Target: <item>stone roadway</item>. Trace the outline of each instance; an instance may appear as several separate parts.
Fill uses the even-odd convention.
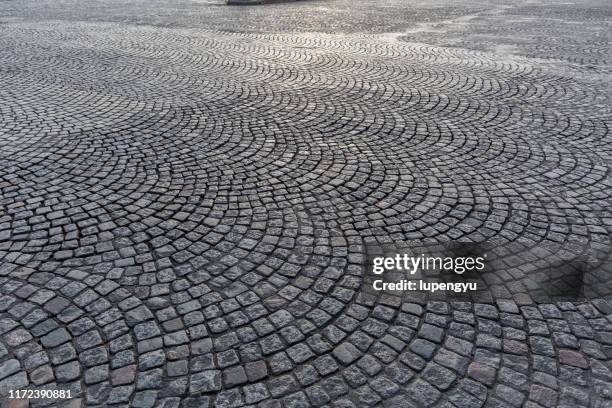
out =
[[[612,212],[610,79],[612,14],[610,1],[398,1],[319,1],[251,7],[229,7],[213,1],[180,0],[34,1],[0,1],[0,393],[27,387],[69,389],[79,398],[64,402],[38,400],[30,405],[163,407],[312,406],[355,407],[612,407],[612,305],[601,298],[610,290]],[[360,295],[365,245],[408,241],[476,243],[503,250],[518,245],[504,271],[489,280],[501,290],[484,302],[401,302],[388,296],[370,300]],[[576,261],[599,264],[589,302],[542,302],[531,295],[535,267]]]

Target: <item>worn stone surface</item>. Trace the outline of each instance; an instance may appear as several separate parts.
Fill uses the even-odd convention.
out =
[[[591,270],[589,265],[609,265],[611,214],[610,1],[598,0],[575,2],[461,0],[407,1],[312,1],[244,8],[223,6],[222,1],[36,1],[0,1],[0,393],[31,387],[71,390],[75,399],[62,406],[172,407],[431,406],[452,407],[603,407],[612,405],[612,304],[603,299],[611,270]],[[474,302],[361,297],[366,245],[425,240],[436,242],[454,241],[481,245],[500,272],[481,277],[488,294]],[[546,301],[539,289],[553,283],[575,290],[572,271],[585,272],[584,285],[592,301]],[[30,406],[61,406],[57,401],[38,401]]]

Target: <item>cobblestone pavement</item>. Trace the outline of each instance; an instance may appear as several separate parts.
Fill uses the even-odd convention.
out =
[[[612,304],[602,299],[610,288],[612,213],[610,78],[612,7],[609,1],[322,1],[233,8],[211,1],[54,1],[0,1],[0,393],[27,387],[69,389],[79,398],[61,403],[66,406],[211,407],[354,407],[612,407]],[[365,246],[415,240],[436,243],[451,241],[480,244],[508,265],[486,282],[497,290],[481,302],[425,302],[384,297],[367,300],[360,292]],[[600,264],[588,302],[542,302],[531,293],[537,266],[569,264],[575,260]],[[57,401],[37,400],[30,405],[58,405]]]

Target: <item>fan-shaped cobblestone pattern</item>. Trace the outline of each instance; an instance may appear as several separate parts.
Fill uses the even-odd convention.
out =
[[[308,2],[245,8],[202,2],[6,2],[0,4],[0,393],[27,387],[70,389],[78,398],[63,405],[157,407],[311,406],[606,407],[612,403],[612,305],[603,299],[610,294],[611,161],[609,67],[606,51],[609,4],[592,2],[576,8],[562,5],[420,2],[326,2]],[[499,270],[482,278],[487,294],[473,302],[442,302],[362,296],[366,246],[414,242],[479,244]],[[552,302],[538,297],[538,289],[566,267],[592,271],[587,302]],[[32,406],[60,404],[41,400]]]

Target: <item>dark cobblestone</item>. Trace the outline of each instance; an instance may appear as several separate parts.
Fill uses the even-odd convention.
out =
[[[517,1],[313,1],[248,8],[222,6],[221,1],[41,2],[0,2],[0,394],[28,387],[71,389],[78,398],[57,406],[126,407],[424,407],[608,407],[612,402],[612,302],[603,299],[611,277],[605,267],[585,276],[585,302],[559,302],[539,292],[543,286],[577,286],[566,280],[591,264],[610,265],[610,68],[608,2],[593,0],[572,4]],[[470,301],[434,301],[416,297],[367,299],[362,296],[364,246],[423,240],[478,244],[501,272],[482,275],[483,292]]]

